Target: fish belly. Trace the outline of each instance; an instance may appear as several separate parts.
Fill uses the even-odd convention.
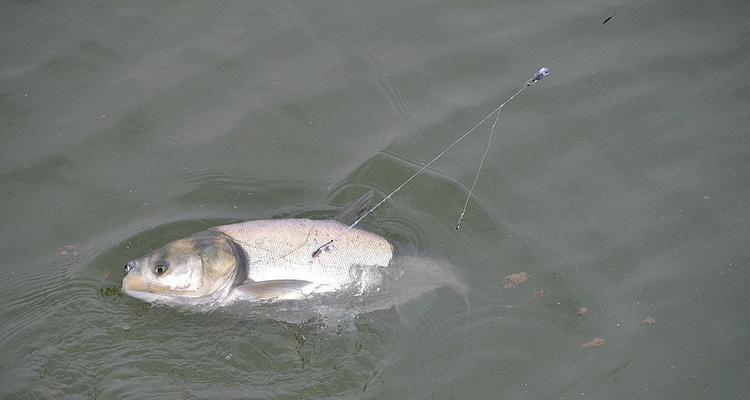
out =
[[[316,292],[325,292],[348,286],[354,286],[364,290],[379,282],[378,268],[388,266],[393,255],[392,245],[379,235],[358,229],[350,229],[339,222],[328,220],[288,219],[286,220],[261,220],[221,226],[215,228],[235,241],[243,250],[247,260],[248,279],[257,282],[279,280],[299,280],[313,282]],[[335,241],[313,257],[314,251],[331,240]]]

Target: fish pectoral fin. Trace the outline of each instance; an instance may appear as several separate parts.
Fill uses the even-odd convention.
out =
[[[314,283],[309,281],[299,280],[270,280],[266,281],[248,281],[234,288],[242,297],[259,300],[278,299],[293,299],[302,297],[306,294],[305,290],[311,287]]]
[[[374,196],[374,191],[370,190],[357,200],[350,205],[339,210],[333,219],[344,224],[349,225],[353,223],[368,211],[372,205],[372,203]]]

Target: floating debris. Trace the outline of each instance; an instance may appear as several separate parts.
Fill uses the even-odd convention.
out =
[[[616,14],[612,14],[612,15],[608,17],[604,20],[602,24],[605,24],[611,20]]]
[[[526,272],[520,272],[518,273],[512,274],[505,277],[502,282],[503,284],[503,288],[514,288],[524,283],[528,280],[529,276]]]
[[[588,348],[597,348],[603,346],[605,342],[604,339],[600,338],[594,338],[594,339],[581,345],[581,347]]]
[[[122,296],[122,291],[120,287],[114,286],[110,286],[108,287],[100,288],[100,294],[104,297],[114,298],[118,298]]]
[[[543,298],[545,294],[546,293],[542,290],[538,290],[537,292],[536,290],[533,296],[535,298]]]
[[[232,358],[232,354],[230,353],[228,353],[225,357],[226,360],[231,360]]]
[[[649,326],[655,324],[656,320],[655,319],[651,317],[648,317],[640,321],[640,323],[644,326]]]
[[[577,315],[579,319],[585,318],[586,314],[588,310],[586,307],[582,307],[578,309],[576,315]]]
[[[125,331],[129,331],[130,329],[129,325],[126,324],[122,326],[122,329]]]
[[[78,254],[78,250],[79,246],[76,244],[72,244],[70,245],[66,245],[62,247],[62,248],[58,250],[58,255],[61,256],[77,256]]]

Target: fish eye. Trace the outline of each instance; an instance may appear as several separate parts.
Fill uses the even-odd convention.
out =
[[[165,273],[168,268],[167,262],[163,261],[157,261],[154,266],[153,270],[156,275],[161,275]]]
[[[133,264],[134,263],[130,262],[129,263],[128,262],[124,268],[124,272],[126,273],[130,272],[133,268]]]

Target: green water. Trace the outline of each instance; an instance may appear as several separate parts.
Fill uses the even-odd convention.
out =
[[[508,1],[439,1],[81,2],[8,1],[0,3],[0,348],[0,399],[193,399],[402,398],[451,399],[742,399],[750,397],[750,227],[750,83],[750,4],[742,1]],[[380,199],[514,92],[542,65],[552,74],[504,107],[483,173],[460,232],[453,229],[486,142],[488,124],[468,138],[363,223],[364,228],[383,234],[402,251],[452,263],[467,283],[470,308],[460,308],[450,290],[435,290],[405,306],[403,315],[392,309],[360,314],[342,328],[314,318],[296,322],[278,320],[272,307],[246,315],[242,309],[200,313],[147,305],[118,293],[124,263],[170,241],[219,223],[299,216],[331,218],[337,209],[371,188]],[[502,288],[503,276],[526,271],[530,280],[514,289]],[[601,348],[580,347],[595,338],[605,339]]]

